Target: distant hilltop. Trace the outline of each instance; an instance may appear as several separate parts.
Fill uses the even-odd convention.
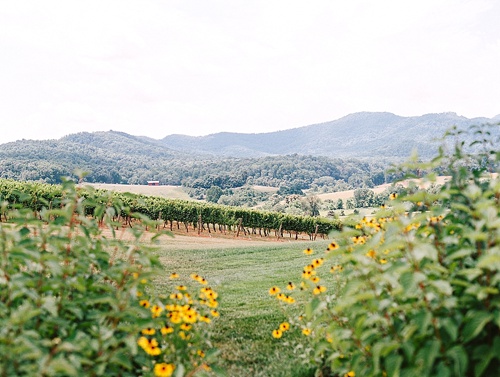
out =
[[[293,154],[337,158],[382,158],[403,160],[408,157],[413,150],[417,150],[420,157],[427,158],[435,155],[439,144],[437,139],[453,126],[464,127],[489,123],[495,124],[500,122],[500,114],[492,118],[479,117],[470,119],[451,112],[428,114],[420,116],[405,117],[386,112],[357,112],[333,121],[285,130],[265,133],[220,132],[204,136],[189,136],[176,134],[160,139],[132,135],[118,131],[81,132],[68,135],[58,140],[35,141],[31,140],[21,140],[1,145],[6,153],[12,148],[19,151],[16,155],[27,156],[21,152],[25,151],[32,157],[40,156],[39,148],[51,150],[50,154],[54,154],[62,158],[78,145],[83,145],[89,149],[95,148],[99,151],[105,150],[105,158],[112,152],[122,153],[126,150],[133,154],[138,150],[140,155],[154,158],[167,159],[197,155],[207,155],[215,157],[252,158]],[[74,147],[62,146],[66,143],[71,143]],[[75,160],[74,152],[69,159]]]
[[[240,133],[224,132],[198,137],[179,135],[170,135],[161,140],[162,144],[170,149],[185,152],[204,153],[219,156],[244,157],[259,157],[271,155],[283,155],[296,154],[348,158],[382,157],[386,158],[407,158],[413,149],[417,149],[421,157],[428,157],[434,154],[437,148],[436,138],[441,137],[447,129],[453,126],[464,126],[500,122],[500,114],[493,118],[477,118],[469,119],[451,112],[405,117],[386,112],[360,112],[351,114],[337,120],[281,131],[265,133]]]

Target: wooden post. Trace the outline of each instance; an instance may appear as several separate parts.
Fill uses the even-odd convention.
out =
[[[242,227],[242,218],[239,218],[238,229],[237,228],[237,233],[236,237],[238,237],[240,232],[240,230]]]
[[[317,223],[316,225],[313,239],[315,241],[316,239],[319,227],[319,226]]]
[[[281,234],[282,230],[282,224],[281,222],[277,233],[277,240],[279,240],[282,233]]]

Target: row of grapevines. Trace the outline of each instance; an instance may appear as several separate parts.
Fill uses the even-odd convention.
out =
[[[102,218],[105,212],[96,212],[96,208],[109,208],[113,216],[130,220],[132,216],[143,215],[151,219],[161,220],[170,225],[174,222],[185,224],[187,230],[190,224],[195,228],[206,225],[215,230],[216,226],[233,229],[241,224],[245,228],[251,228],[254,232],[258,230],[260,234],[269,235],[272,230],[277,234],[285,232],[292,234],[306,233],[312,236],[316,234],[325,235],[331,231],[340,229],[341,225],[340,221],[307,216],[300,216],[235,207],[225,206],[201,202],[188,201],[127,193],[112,192],[105,190],[96,190],[90,187],[80,187],[80,194],[82,198],[89,199],[86,208],[87,215]],[[40,211],[44,208],[57,208],[64,200],[64,194],[60,186],[34,182],[19,182],[11,180],[0,180],[0,202],[3,202],[1,215],[6,213],[7,209],[20,204],[35,211]]]

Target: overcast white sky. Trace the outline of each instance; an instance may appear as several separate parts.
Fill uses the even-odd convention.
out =
[[[452,111],[469,118],[479,116],[492,117],[500,113],[500,1],[496,0],[345,0],[263,1],[223,0],[136,0],[59,0],[11,0],[0,3],[0,143],[22,139],[50,139],[81,131],[115,130],[159,139],[174,133],[202,135],[223,131],[240,132],[269,132],[333,120],[357,111],[388,111],[403,116]]]

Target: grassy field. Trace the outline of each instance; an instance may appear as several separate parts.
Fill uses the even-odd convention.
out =
[[[306,377],[314,375],[314,370],[309,366],[303,365],[294,353],[288,342],[301,336],[298,331],[288,333],[280,341],[272,338],[271,333],[285,317],[278,304],[268,293],[269,288],[274,285],[285,286],[291,279],[298,284],[303,266],[310,263],[312,256],[307,256],[302,253],[303,248],[312,247],[321,257],[329,241],[325,240],[310,242],[300,241],[290,242],[248,241],[211,238],[181,237],[163,238],[158,252],[165,271],[156,283],[158,292],[166,292],[173,283],[167,277],[174,271],[186,276],[194,272],[207,278],[212,287],[216,288],[220,295],[220,309],[221,317],[215,324],[214,345],[221,350],[222,365],[227,371],[229,376],[237,376]]]
[[[184,190],[182,186],[175,186],[163,185],[159,186],[137,185],[115,184],[87,183],[84,185],[89,185],[97,189],[101,189],[120,192],[129,192],[137,194],[149,195],[169,198],[173,199],[192,200],[189,196]]]

